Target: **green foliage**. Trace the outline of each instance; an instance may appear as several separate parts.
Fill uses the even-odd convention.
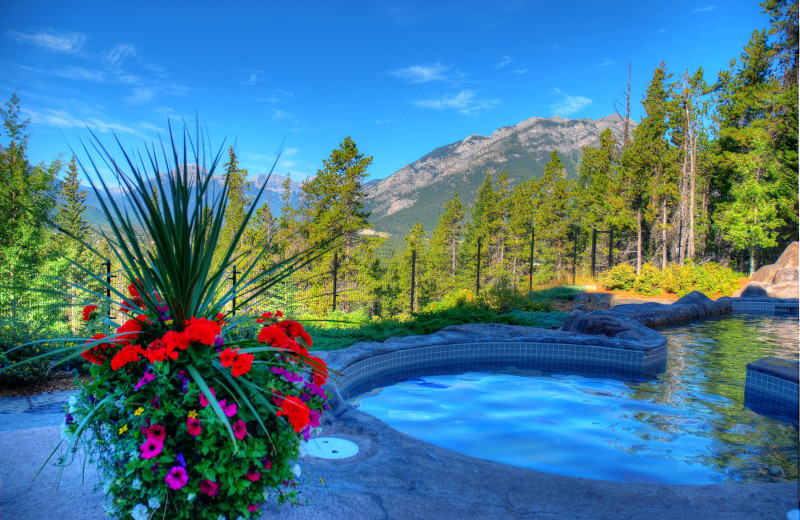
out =
[[[616,264],[613,268],[606,271],[600,275],[599,280],[603,287],[609,290],[619,289],[624,290],[631,290],[636,280],[636,272],[635,268],[627,264]]]
[[[714,262],[697,265],[690,262],[682,266],[675,264],[663,271],[663,281],[662,286],[665,291],[674,293],[681,297],[695,290],[699,291],[712,298],[731,295],[739,289],[739,283],[744,276]]]
[[[0,366],[6,366],[10,368],[0,374],[0,385],[24,385],[36,383],[44,379],[51,369],[51,365],[47,357],[41,357],[31,362],[23,362],[28,359],[52,353],[63,345],[56,341],[49,341],[49,339],[63,335],[67,331],[63,323],[57,322],[46,323],[17,321],[11,325],[7,324],[0,328]]]
[[[649,263],[645,263],[642,267],[640,273],[633,284],[632,289],[635,293],[646,295],[654,295],[662,293],[662,286],[663,278],[660,270],[656,267]]]

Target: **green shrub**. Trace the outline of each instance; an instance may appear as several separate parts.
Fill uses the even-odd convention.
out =
[[[710,262],[695,267],[694,288],[710,297],[728,296],[734,293],[739,287],[739,282],[744,276],[735,272],[731,268],[721,266],[714,262]]]
[[[662,284],[663,278],[660,270],[649,263],[645,263],[642,267],[639,276],[637,276],[633,284],[632,289],[636,293],[644,295],[654,295],[662,293]]]
[[[23,322],[14,322],[10,324],[5,324],[0,331],[0,366],[5,367],[9,366],[13,367],[0,374],[0,384],[7,385],[23,385],[36,383],[44,378],[50,368],[51,358],[45,357],[14,367],[17,363],[30,358],[51,352],[56,349],[64,347],[65,343],[47,342],[49,338],[59,334],[47,328],[35,327]],[[73,366],[82,364],[82,359],[72,363]],[[41,342],[27,344],[38,340]]]
[[[663,272],[662,286],[665,291],[676,294],[681,298],[692,291],[694,287],[695,268],[690,260],[685,265],[674,264],[670,265]]]
[[[626,290],[631,290],[636,280],[635,268],[627,264],[618,264],[609,270],[601,274],[599,279],[604,288],[611,290],[617,289]]]

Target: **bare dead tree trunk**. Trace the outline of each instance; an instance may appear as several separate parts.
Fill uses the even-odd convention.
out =
[[[642,212],[641,207],[637,207],[636,211],[637,233],[637,245],[636,249],[637,253],[636,270],[637,277],[641,273],[642,259]]]
[[[668,225],[667,210],[666,197],[662,201],[662,239],[663,247],[662,260],[662,264],[661,268],[666,269],[668,262]]]
[[[623,131],[623,137],[622,148],[623,152],[629,145],[630,121],[630,111],[631,89],[631,62],[629,62],[628,81],[625,96],[626,102],[624,118],[617,109],[615,100],[615,110],[617,114],[624,122]]]
[[[695,198],[696,186],[696,160],[697,136],[692,136],[690,132],[690,193],[689,216],[689,224],[688,243],[687,254],[689,258],[695,258],[695,208],[696,202]]]

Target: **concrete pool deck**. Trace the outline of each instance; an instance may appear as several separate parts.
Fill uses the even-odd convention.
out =
[[[624,483],[564,477],[477,459],[440,448],[398,432],[376,418],[340,403],[323,423],[323,435],[339,437],[355,442],[361,449],[356,456],[336,461],[305,457],[299,462],[303,470],[299,496],[308,503],[297,508],[266,506],[261,517],[292,520],[411,519],[457,520],[466,519],[593,519],[604,520],[631,519],[785,519],[788,512],[798,507],[798,482],[780,483],[708,485],[669,485],[653,483]],[[0,398],[0,518],[25,520],[30,519],[98,520],[105,517],[102,492],[91,491],[99,479],[95,470],[87,464],[83,481],[80,461],[65,468],[58,491],[54,489],[59,469],[49,465],[35,481],[32,477],[58,441],[63,414],[60,407],[69,397],[69,392],[17,398]],[[558,443],[558,431],[553,432],[553,443]]]
[[[712,519],[749,520],[762,518],[781,519],[798,504],[798,483],[782,483],[685,486],[639,483],[619,483],[557,476],[468,457],[416,440],[357,410],[351,408],[324,427],[324,434],[348,439],[358,444],[361,451],[353,458],[338,460],[301,458],[302,476],[301,495],[309,504],[297,507],[266,507],[261,517],[291,520],[425,519],[448,520],[505,518],[510,519],[576,520],[581,519],[615,520],[622,519]],[[96,470],[87,465],[83,482],[80,461],[66,468],[56,491],[58,469],[49,465],[35,481],[31,479],[59,438],[62,415],[56,408],[69,397],[68,391],[25,398],[0,398],[0,518],[21,520],[46,518],[64,520],[99,520],[105,517],[102,493],[91,490],[98,481]]]

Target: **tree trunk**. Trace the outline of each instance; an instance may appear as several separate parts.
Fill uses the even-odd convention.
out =
[[[642,214],[641,207],[638,207],[636,211],[637,235],[637,251],[636,272],[637,276],[641,273],[642,259]]]
[[[662,199],[662,241],[663,245],[662,264],[661,268],[666,269],[668,262],[668,239],[667,208],[666,199]]]
[[[690,135],[690,193],[689,216],[689,226],[688,241],[687,256],[692,259],[695,257],[695,211],[696,171],[696,154],[697,138]]]

